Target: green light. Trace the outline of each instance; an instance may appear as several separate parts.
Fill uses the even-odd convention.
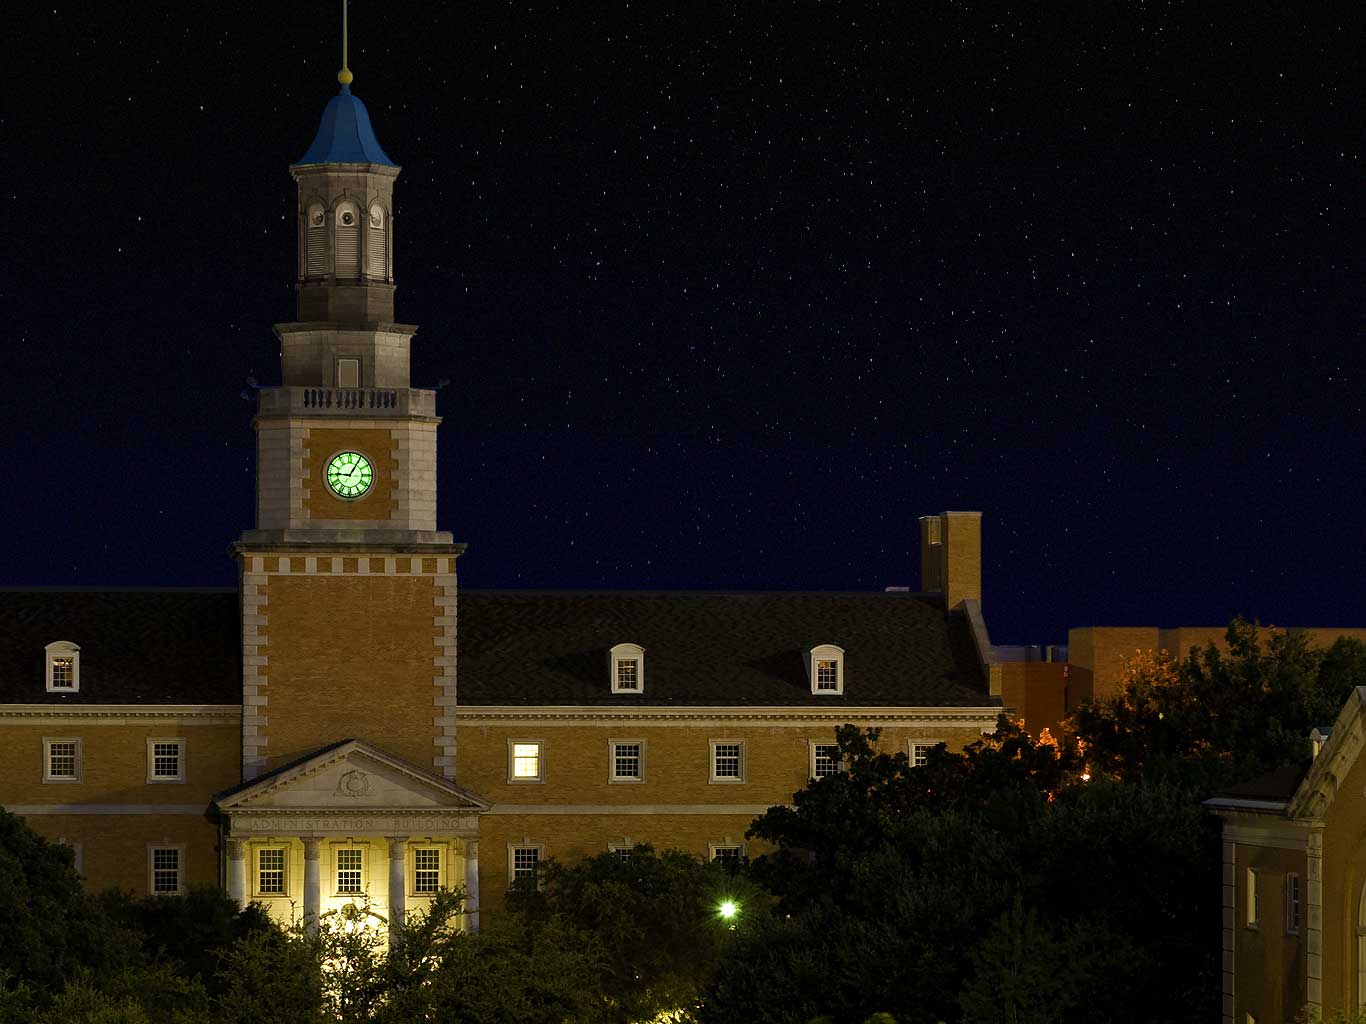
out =
[[[726,900],[721,903],[718,909],[721,917],[728,920],[733,919],[738,912],[738,906],[733,900]]]
[[[326,481],[333,493],[344,499],[353,499],[361,497],[368,491],[373,481],[374,472],[369,460],[362,454],[352,451],[343,451],[334,456],[330,461],[326,470]]]

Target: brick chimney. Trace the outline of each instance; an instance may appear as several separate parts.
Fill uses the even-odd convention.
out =
[[[949,610],[957,609],[964,601],[981,601],[981,511],[950,511],[919,518],[920,530],[921,591],[943,593]]]

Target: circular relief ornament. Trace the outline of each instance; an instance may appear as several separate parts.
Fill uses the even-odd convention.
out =
[[[363,455],[354,451],[342,451],[331,458],[326,469],[326,482],[333,495],[348,500],[355,500],[367,493],[373,481],[373,468],[369,460]]]
[[[359,797],[367,795],[370,789],[369,777],[363,772],[352,770],[343,774],[338,781],[337,795],[349,797]]]

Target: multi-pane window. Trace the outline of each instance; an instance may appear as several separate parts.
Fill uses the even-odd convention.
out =
[[[617,690],[639,690],[639,661],[635,659],[622,659],[617,661]]]
[[[512,771],[512,780],[529,781],[539,781],[542,777],[541,752],[541,744],[537,742],[513,742],[511,751]]]
[[[437,848],[415,848],[414,853],[414,893],[425,895],[435,894],[440,887],[441,850]]]
[[[837,774],[840,769],[838,744],[814,744],[813,749],[813,758],[812,775],[816,778],[821,778]]]
[[[336,891],[340,894],[360,894],[362,889],[363,849],[338,849],[336,853],[337,880]]]
[[[928,755],[934,744],[926,743],[913,743],[911,746],[911,763],[913,767],[922,767],[926,765],[928,761]]]
[[[540,848],[532,846],[522,846],[513,848],[512,855],[512,880],[516,882],[525,879],[534,879],[537,874],[537,867],[540,857]]]
[[[627,846],[615,846],[611,848],[611,852],[621,861],[628,861],[631,857],[634,848]]]
[[[257,853],[258,869],[258,892],[263,895],[282,895],[286,894],[285,852],[283,848],[259,849]]]
[[[1285,929],[1287,933],[1298,933],[1300,929],[1301,913],[1301,882],[1299,874],[1291,873],[1286,875],[1285,882]]]
[[[50,692],[75,692],[79,690],[80,678],[80,648],[70,641],[58,640],[45,646],[45,667],[46,689]]]
[[[46,771],[45,780],[50,781],[78,781],[80,772],[80,741],[75,739],[54,739],[45,742],[46,752],[45,763]]]
[[[52,689],[69,689],[74,688],[74,658],[69,656],[52,657]]]
[[[179,740],[154,740],[149,742],[149,780],[154,781],[177,781],[183,778],[183,742]]]
[[[181,852],[179,848],[155,848],[151,849],[151,890],[153,894],[174,894],[180,892],[181,864]]]
[[[638,742],[613,742],[612,747],[612,779],[617,780],[642,780],[642,744]]]
[[[738,845],[717,845],[712,847],[712,860],[720,863],[728,867],[736,867],[740,865],[742,858],[742,848]]]
[[[838,665],[836,661],[822,659],[817,661],[816,668],[816,690],[833,691],[838,690]]]
[[[712,775],[714,779],[738,781],[742,779],[742,744],[738,742],[716,742],[712,746],[713,756]]]

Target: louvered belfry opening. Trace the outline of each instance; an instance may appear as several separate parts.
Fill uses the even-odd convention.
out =
[[[387,229],[385,213],[379,205],[373,205],[369,213],[369,228],[367,240],[367,276],[372,279],[382,280],[387,279]]]
[[[308,210],[305,233],[305,276],[312,279],[324,277],[327,273],[326,224],[325,214],[321,206],[315,206]]]
[[[340,279],[356,279],[360,277],[360,232],[359,213],[354,205],[347,203],[337,207],[335,228],[336,248],[336,277]]]

